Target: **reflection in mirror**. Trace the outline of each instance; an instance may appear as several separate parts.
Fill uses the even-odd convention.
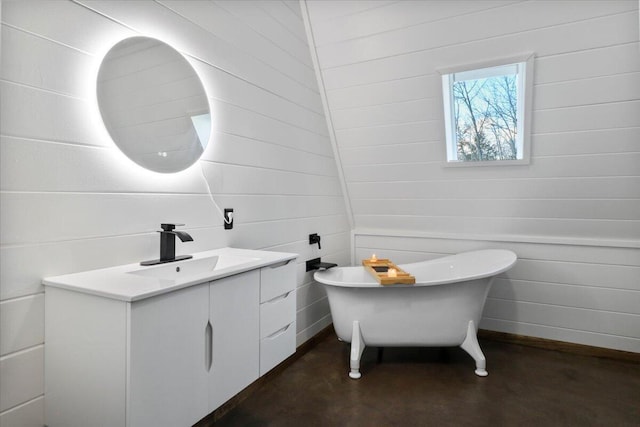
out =
[[[209,140],[211,129],[211,118],[206,92],[194,69],[181,54],[163,42],[148,37],[132,37],[121,41],[112,47],[102,61],[97,80],[97,96],[99,108],[105,125],[111,137],[124,154],[139,165],[156,172],[170,173],[184,170],[199,159]]]

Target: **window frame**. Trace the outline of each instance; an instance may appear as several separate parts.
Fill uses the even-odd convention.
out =
[[[441,76],[442,84],[442,98],[444,110],[445,160],[444,165],[450,167],[506,166],[513,165],[528,165],[530,161],[530,155],[533,95],[534,55],[531,51],[524,54],[485,61],[437,69]],[[500,160],[463,161],[457,159],[457,140],[453,139],[455,135],[453,115],[453,95],[452,86],[455,81],[455,74],[468,74],[467,80],[503,75],[495,71],[500,68],[504,69],[510,66],[518,66],[518,91],[524,95],[518,97],[518,117],[517,132],[520,136],[518,146],[522,153],[522,159]]]

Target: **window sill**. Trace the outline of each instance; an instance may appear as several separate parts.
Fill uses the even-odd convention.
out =
[[[531,164],[529,159],[521,159],[517,160],[499,160],[477,161],[444,161],[443,166],[448,168],[469,167],[487,167],[518,166],[522,166]]]

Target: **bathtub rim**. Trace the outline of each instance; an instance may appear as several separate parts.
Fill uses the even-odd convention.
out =
[[[361,266],[353,266],[337,267],[327,270],[315,272],[313,278],[322,285],[353,288],[394,288],[430,286],[434,286],[485,278],[498,275],[512,268],[517,260],[517,255],[512,251],[504,249],[485,249],[481,250],[469,251],[428,260],[410,263],[398,264],[398,266],[416,277],[416,284],[408,284],[381,285]],[[451,275],[444,277],[429,278],[419,272],[420,268],[453,262],[460,263],[470,262],[476,264],[477,271],[472,270],[463,275]],[[348,281],[339,275],[339,272],[353,273]],[[487,268],[483,270],[478,268],[479,264]]]

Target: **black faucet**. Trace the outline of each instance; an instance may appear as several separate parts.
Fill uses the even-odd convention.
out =
[[[321,237],[316,233],[314,233],[309,235],[309,245],[318,243],[318,249],[321,249],[321,243],[320,245]]]
[[[175,254],[175,235],[183,242],[193,241],[193,238],[187,233],[183,231],[176,231],[175,226],[182,226],[185,224],[180,224],[162,223],[161,225],[162,231],[160,231],[160,258],[155,260],[144,261],[139,264],[144,265],[152,265],[193,258],[192,255],[183,255],[176,257]]]

